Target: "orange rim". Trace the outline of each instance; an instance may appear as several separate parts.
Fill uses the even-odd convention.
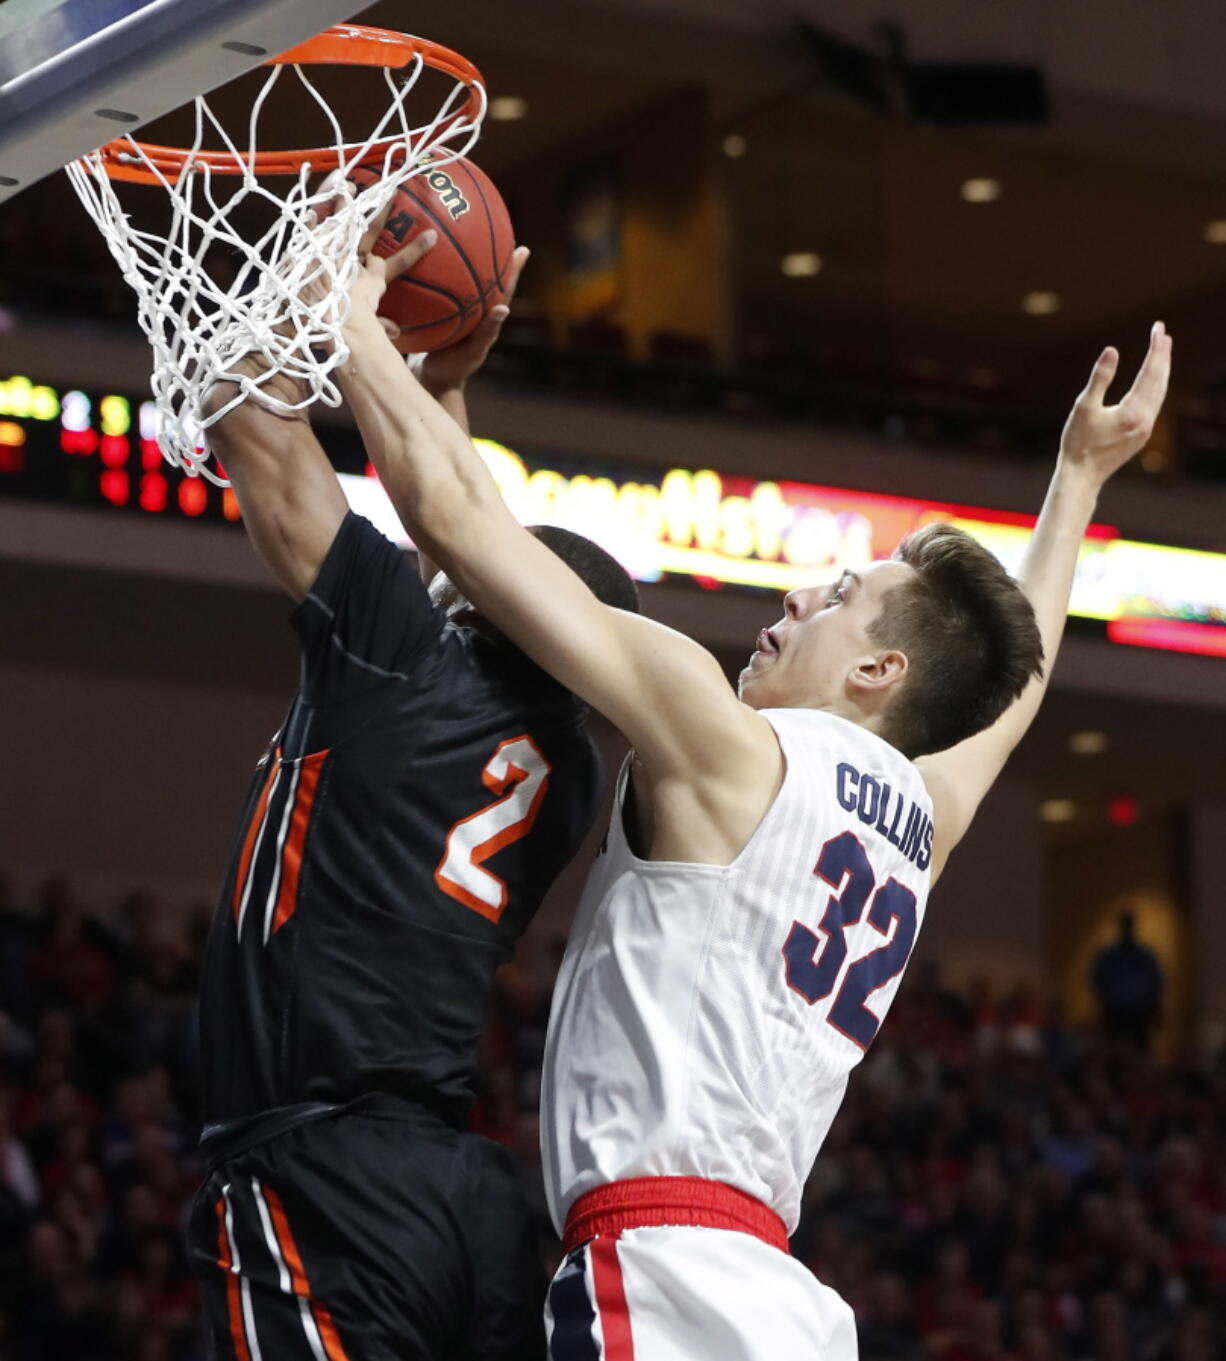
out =
[[[420,58],[425,64],[448,75],[468,88],[465,103],[438,126],[440,135],[464,118],[475,118],[480,110],[483,79],[479,70],[463,56],[429,40],[369,26],[343,24],[332,27],[292,49],[265,61],[263,66],[304,65],[346,65],[400,69]],[[248,165],[260,176],[296,175],[305,164],[319,171],[337,170],[342,160],[335,147],[256,151],[239,165],[230,151],[201,151],[194,154],[187,149],[135,141],[154,169],[132,162],[132,139],[120,138],[103,145],[96,153],[110,179],[145,184],[160,184],[159,174],[173,184],[189,164],[208,166],[214,174],[239,175]],[[362,162],[382,161],[388,151],[403,143],[399,136],[372,143]]]

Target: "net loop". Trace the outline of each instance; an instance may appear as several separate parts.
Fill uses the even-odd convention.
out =
[[[284,416],[319,402],[334,408],[342,401],[334,373],[349,355],[343,336],[362,238],[401,184],[424,171],[463,157],[478,138],[487,102],[479,72],[463,59],[421,39],[345,24],[272,61],[248,115],[244,148],[230,135],[203,95],[194,100],[194,133],[188,148],[160,147],[125,136],[67,166],[68,176],[138,300],[138,321],[153,350],[151,389],[159,414],[158,442],[167,461],[194,476],[229,485],[207,449],[205,431],[243,401],[253,400]],[[347,139],[339,119],[305,69],[321,62],[382,66],[391,104],[370,133],[361,140]],[[297,79],[327,119],[331,144],[303,151],[259,152],[260,115],[282,79]],[[123,207],[115,185],[134,182],[161,187],[170,208],[160,232],[137,227]],[[405,105],[430,66],[452,77],[455,85],[429,121],[414,126]],[[254,206],[273,217],[263,232],[248,240],[232,220]],[[205,397],[216,382],[233,382],[235,395],[206,412]],[[359,165],[376,174],[375,181],[360,189],[343,177]],[[266,368],[255,377],[238,365],[248,355],[260,356]],[[286,401],[281,375],[299,388],[300,399]]]

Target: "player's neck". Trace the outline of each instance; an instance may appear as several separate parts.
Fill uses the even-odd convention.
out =
[[[781,706],[791,708],[806,709],[836,716],[872,734],[889,745],[894,745],[886,731],[886,716],[883,710],[868,712],[846,697],[841,697],[835,700],[819,703],[800,704]]]

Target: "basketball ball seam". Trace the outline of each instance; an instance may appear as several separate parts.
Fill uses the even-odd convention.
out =
[[[406,274],[393,282],[441,295],[454,305],[457,315],[463,316],[469,309],[461,297],[442,285],[429,281],[414,278],[411,274]],[[415,329],[425,326],[440,324],[442,322],[427,322],[416,325]]]
[[[500,291],[505,289],[505,280],[509,275],[513,260],[515,246],[512,246],[511,251],[508,255],[503,265],[499,268],[495,282]]]
[[[502,271],[497,269],[496,250],[497,244],[496,235],[487,197],[477,175],[470,174],[469,179],[480,196],[489,235],[490,253],[490,259],[496,263],[496,282],[501,291],[502,285]]]
[[[440,295],[449,301],[455,309],[453,315],[410,325],[399,324],[399,336],[411,335],[416,332],[441,328],[451,321],[451,331],[447,338],[438,344],[436,348],[442,348],[451,342],[465,324],[470,311],[458,296],[440,285],[405,276],[398,282]]]
[[[478,177],[471,174],[470,180],[480,195],[490,237],[490,259],[495,260],[496,274],[492,287],[483,295],[481,302],[483,307],[496,287],[500,293],[504,291],[513,261],[515,248],[513,232],[511,248],[505,261],[500,267],[497,263],[495,255],[497,242],[497,237],[487,197]]]
[[[445,235],[455,249],[457,254],[463,262],[471,278],[478,297],[482,296],[483,292],[481,280],[468,257],[467,252],[463,244],[449,229],[446,223],[438,217],[430,206],[412,190],[411,181],[402,186],[401,192],[406,194],[422,209],[438,228],[441,234]]]
[[[401,339],[411,336],[418,331],[440,328],[450,322],[451,330],[449,334],[435,343],[433,349],[428,351],[405,350],[400,352],[407,354],[418,353],[429,353],[445,348],[455,342],[466,318],[462,312],[452,317],[429,323],[421,323],[410,326],[401,326],[397,338]]]

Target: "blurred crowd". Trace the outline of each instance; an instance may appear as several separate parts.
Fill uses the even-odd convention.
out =
[[[158,1361],[199,1356],[196,1289],[186,1270],[181,1231],[184,1206],[195,1184],[196,1101],[194,995],[208,913],[178,914],[172,925],[152,895],[134,892],[104,919],[85,913],[67,878],[44,883],[31,910],[20,910],[6,881],[0,880],[0,1357],[5,1361]]]
[[[1161,1066],[1148,1055],[1145,1035],[1072,1028],[1025,987],[997,996],[985,985],[953,992],[932,966],[913,968],[873,1050],[855,1076],[811,1182],[793,1252],[853,1304],[859,1318],[862,1361],[1214,1361],[1226,1355],[1226,1066],[1201,1060]],[[86,912],[66,879],[54,879],[21,904],[0,879],[0,1361],[199,1361],[198,1295],[186,1267],[181,1235],[185,1208],[198,1179],[194,996],[209,907],[173,912],[146,893],[132,893],[103,917]],[[551,988],[562,945],[551,941],[506,967],[482,1048],[480,1090],[471,1125],[512,1148],[540,1217],[542,1258],[551,1269],[559,1252],[545,1215],[537,1149],[539,1076]]]

